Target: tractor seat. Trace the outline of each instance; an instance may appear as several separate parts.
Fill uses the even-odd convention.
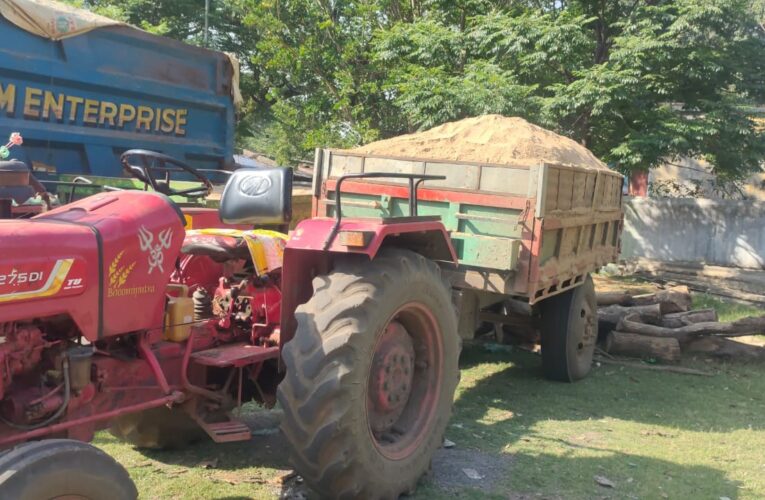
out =
[[[284,249],[288,236],[275,231],[265,230],[204,229],[188,231],[181,250],[182,253],[193,255],[203,255],[221,263],[230,260],[252,260],[258,275],[266,274],[282,267]]]
[[[270,225],[290,223],[291,217],[292,168],[275,168],[273,169],[241,169],[234,172],[227,183],[222,196],[219,210],[220,220],[227,224]],[[234,259],[251,259],[258,275],[265,274],[281,267],[287,235],[275,231],[263,230],[209,229],[188,231],[181,251],[187,254],[208,256],[219,263]]]
[[[208,234],[204,232],[190,231],[187,234],[180,252],[187,254],[207,256],[217,262],[223,262],[235,259],[247,259],[250,255],[247,244],[241,236],[224,234]]]

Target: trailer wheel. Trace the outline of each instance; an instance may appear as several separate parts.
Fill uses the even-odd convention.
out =
[[[418,479],[428,470],[433,453],[441,444],[452,408],[454,392],[459,379],[458,363],[460,344],[449,286],[442,280],[438,266],[418,254],[404,250],[383,250],[375,259],[341,263],[328,275],[313,279],[314,296],[295,312],[298,324],[295,336],[282,351],[287,374],[278,389],[278,399],[285,412],[282,430],[292,446],[291,460],[296,469],[324,498],[394,499],[415,489]]]
[[[150,449],[175,449],[184,447],[203,438],[206,434],[193,419],[184,411],[178,408],[168,408],[163,406],[120,416],[113,420],[109,430],[112,435],[139,448]]]
[[[49,439],[41,441],[29,442],[20,445],[0,456],[0,498],[23,500],[46,500],[56,498],[66,498],[132,500],[137,498],[138,494],[135,486],[125,469],[111,457],[102,451],[86,443],[64,439]]]
[[[541,302],[541,342],[543,371],[546,378],[557,381],[572,382],[582,379],[590,372],[598,334],[597,305],[594,285],[591,277],[588,274],[583,284],[559,295],[549,298]]]

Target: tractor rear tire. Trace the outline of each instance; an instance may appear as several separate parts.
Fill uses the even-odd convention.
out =
[[[580,286],[549,298],[541,302],[541,344],[543,372],[546,378],[556,381],[573,382],[586,378],[591,369],[598,334],[597,305],[593,279],[588,275]]]
[[[135,413],[123,415],[114,419],[109,430],[113,436],[138,448],[149,449],[179,449],[202,439],[206,434],[200,427],[186,412],[179,408],[168,408],[163,406]]]
[[[98,500],[108,499],[123,500],[135,500],[138,495],[137,489],[124,468],[111,457],[102,451],[86,443],[65,439],[49,439],[21,444],[0,456],[0,498],[20,500],[47,500],[60,497],[68,497]]]
[[[282,355],[287,369],[285,378],[278,388],[278,399],[285,413],[281,429],[292,446],[291,459],[296,471],[324,498],[395,499],[414,490],[420,477],[429,469],[433,453],[441,446],[452,408],[454,393],[459,380],[458,363],[460,344],[449,285],[442,279],[439,267],[419,254],[404,250],[384,249],[371,262],[366,259],[342,262],[328,275],[314,278],[314,296],[296,311],[297,330],[293,339],[285,345]]]

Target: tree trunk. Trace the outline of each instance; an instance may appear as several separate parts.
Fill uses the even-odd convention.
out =
[[[621,355],[644,358],[648,357],[658,359],[665,362],[676,362],[680,360],[681,354],[679,342],[673,338],[669,338],[649,337],[632,333],[614,331],[609,334],[606,343],[606,351],[611,354]]]
[[[630,306],[632,303],[632,295],[626,292],[603,292],[597,294],[597,306],[609,306],[613,305]]]
[[[690,293],[687,286],[681,286],[663,290],[655,293],[633,296],[634,305],[661,304],[662,315],[671,313],[684,312],[689,310],[692,302]]]
[[[715,358],[727,360],[752,361],[765,361],[765,347],[747,344],[726,338],[714,337],[700,337],[689,342],[686,348],[688,352],[701,353]]]
[[[615,329],[621,319],[629,315],[635,315],[642,322],[660,326],[662,320],[661,311],[661,307],[658,303],[650,305],[627,307],[616,305],[600,308],[598,310],[599,334],[605,334]]]
[[[765,333],[765,315],[757,317],[748,317],[732,322],[705,322],[693,324],[677,328],[670,328],[640,323],[637,316],[633,317],[627,316],[622,319],[617,327],[620,331],[655,337],[676,338],[682,345],[697,337],[705,336],[732,337],[754,335]]]
[[[690,311],[668,314],[661,318],[660,326],[671,328],[680,328],[692,324],[704,322],[718,322],[718,317],[717,312],[713,309],[702,309]]]

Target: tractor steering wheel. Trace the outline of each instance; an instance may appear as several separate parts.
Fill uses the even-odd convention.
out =
[[[145,189],[149,186],[155,191],[170,196],[181,196],[189,198],[203,198],[209,195],[213,189],[212,183],[201,173],[192,167],[170,156],[148,150],[134,149],[123,153],[120,158],[123,169],[126,173],[144,183]],[[171,172],[186,172],[196,179],[201,185],[184,189],[174,189],[171,185]],[[140,165],[131,164],[131,158],[140,161]],[[157,180],[156,172],[163,173],[163,178]]]

